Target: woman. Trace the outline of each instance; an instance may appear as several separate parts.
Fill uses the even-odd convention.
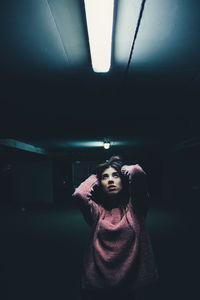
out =
[[[82,274],[81,287],[82,299],[86,300],[93,299],[121,299],[126,300],[130,299],[134,300],[136,291],[140,288],[152,283],[158,279],[158,274],[150,240],[145,225],[145,217],[147,213],[149,196],[147,187],[146,174],[138,164],[129,166],[123,164],[118,156],[114,156],[104,163],[97,166],[95,172],[81,184],[75,191],[73,195],[79,200],[81,210],[86,221],[92,228],[88,244],[85,250],[84,257]]]

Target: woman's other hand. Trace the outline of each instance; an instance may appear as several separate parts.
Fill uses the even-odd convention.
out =
[[[127,176],[129,180],[131,180],[133,175],[143,172],[144,172],[141,167],[137,164],[135,165],[123,165],[121,169],[121,173],[126,176]]]

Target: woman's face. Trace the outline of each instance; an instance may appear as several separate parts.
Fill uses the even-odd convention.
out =
[[[118,172],[115,168],[111,167],[105,169],[102,174],[101,177],[101,183],[103,191],[109,196],[113,197],[114,196],[118,194],[122,189],[122,182],[120,176]]]

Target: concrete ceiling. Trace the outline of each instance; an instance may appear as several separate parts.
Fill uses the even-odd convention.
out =
[[[115,16],[113,36],[112,59],[112,64],[110,72],[105,74],[97,74],[92,71],[83,1],[75,0],[2,0],[0,4],[0,24],[1,32],[0,63],[1,91],[0,114],[1,138],[17,140],[56,153],[66,152],[66,142],[68,150],[70,141],[94,141],[109,137],[114,141],[121,141],[126,142],[126,147],[133,147],[134,142],[145,148],[150,144],[155,148],[160,143],[166,147],[191,138],[198,138],[199,132],[198,104],[199,100],[200,72],[200,2],[196,0],[149,0],[145,1],[123,0],[115,1]],[[144,5],[137,34],[135,36],[135,28],[137,23],[142,1]]]

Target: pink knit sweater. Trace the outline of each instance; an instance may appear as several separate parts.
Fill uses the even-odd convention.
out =
[[[107,209],[95,201],[95,190],[99,183],[96,175],[92,175],[82,183],[75,191],[73,195],[79,200],[81,210],[86,221],[92,228],[89,240],[84,255],[83,268],[81,284],[82,289],[95,291],[106,290],[123,290],[123,293],[132,293],[136,289],[140,287],[145,286],[157,280],[159,277],[152,249],[150,238],[145,225],[145,218],[148,206],[148,194],[146,180],[146,174],[138,164],[130,166],[123,165],[122,169],[122,173],[129,178],[130,196],[127,206],[127,213],[121,217],[120,207],[114,207]]]

